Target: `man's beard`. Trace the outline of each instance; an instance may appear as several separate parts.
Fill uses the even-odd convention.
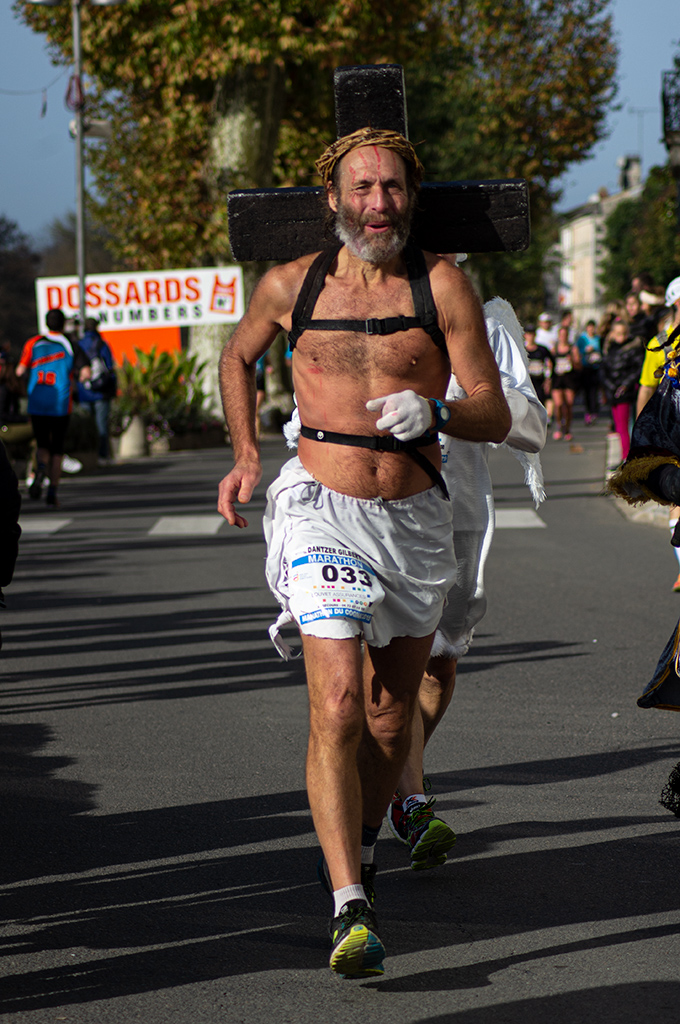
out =
[[[414,201],[410,199],[407,210],[403,214],[389,213],[385,215],[385,222],[390,224],[391,230],[377,235],[365,235],[363,228],[368,223],[375,222],[375,218],[367,215],[357,217],[351,208],[339,200],[334,229],[337,236],[350,252],[362,260],[375,265],[380,265],[399,255],[404,248],[410,232]]]

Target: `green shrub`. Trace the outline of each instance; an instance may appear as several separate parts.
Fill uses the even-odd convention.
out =
[[[207,398],[200,379],[206,364],[198,362],[198,356],[185,353],[157,352],[154,347],[149,353],[135,348],[136,363],[125,359],[117,373],[119,393],[112,406],[111,429],[114,436],[124,431],[134,415],[141,415],[146,425],[148,440],[180,435],[201,427],[213,418],[206,413]]]

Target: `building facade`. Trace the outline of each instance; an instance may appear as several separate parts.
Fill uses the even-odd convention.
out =
[[[579,330],[589,319],[599,320],[604,308],[600,278],[602,263],[606,251],[604,246],[605,222],[610,214],[622,200],[638,198],[642,191],[641,163],[639,156],[628,156],[619,159],[619,191],[610,195],[604,187],[585,203],[565,213],[562,218],[558,251],[559,279],[556,300],[560,308],[573,310],[575,324]]]

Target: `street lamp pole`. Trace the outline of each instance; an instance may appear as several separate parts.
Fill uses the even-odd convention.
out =
[[[81,23],[80,18],[80,0],[72,0],[72,25],[75,78],[74,82],[75,118],[76,122],[75,145],[76,152],[75,165],[76,187],[76,270],[79,288],[79,320],[78,333],[81,338],[84,331],[86,305],[85,197],[84,136],[83,112],[84,108],[84,95],[82,85]]]
[[[75,115],[75,132],[76,224],[76,271],[78,279],[79,303],[79,322],[78,329],[79,337],[83,335],[86,312],[86,252],[85,229],[85,170],[84,149],[85,127],[84,112],[85,100],[82,79],[81,12],[81,0],[71,0],[72,18],[72,40],[74,60],[74,73],[69,84],[67,100],[71,105]],[[112,6],[127,2],[127,0],[89,0],[95,6]],[[58,6],[63,0],[27,0],[32,4],[49,7]],[[109,137],[100,130],[92,133],[105,137]]]

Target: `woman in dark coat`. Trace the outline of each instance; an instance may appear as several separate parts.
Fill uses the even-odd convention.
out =
[[[630,447],[630,433],[629,429],[631,413],[634,408],[640,374],[645,354],[645,344],[642,336],[629,337],[628,325],[618,318],[612,325],[602,365],[602,384],[610,406],[615,429],[621,440],[622,459],[626,460]]]

